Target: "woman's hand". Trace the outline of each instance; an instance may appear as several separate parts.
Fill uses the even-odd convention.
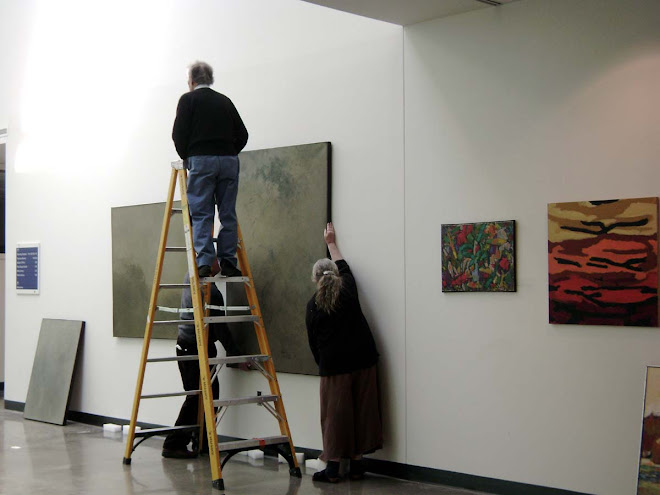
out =
[[[335,242],[335,233],[334,228],[332,222],[329,222],[326,227],[324,231],[324,239],[327,245],[336,243]]]
[[[326,227],[324,231],[324,239],[327,245],[330,256],[333,261],[337,261],[343,259],[341,253],[336,245],[335,235],[335,231],[332,223],[330,221]]]

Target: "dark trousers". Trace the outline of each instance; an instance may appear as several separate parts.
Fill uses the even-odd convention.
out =
[[[197,424],[198,418],[198,407],[199,395],[188,395],[185,399],[174,426],[188,426]],[[199,389],[199,383],[200,373],[198,361],[179,361],[178,364],[183,384],[184,390],[188,391]],[[184,449],[193,440],[193,432],[189,431],[174,431],[167,436],[163,444],[163,448],[172,449]],[[196,345],[192,345],[179,340],[178,339],[176,352],[178,356],[197,355],[197,350]],[[209,342],[208,349],[208,354],[209,358],[216,357],[217,351],[214,342]],[[213,398],[216,399],[219,397],[219,388],[218,379],[212,382]],[[206,445],[206,437],[205,435],[203,445]],[[194,435],[196,438],[196,431]]]

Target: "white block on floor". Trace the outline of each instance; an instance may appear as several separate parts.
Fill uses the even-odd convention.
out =
[[[130,425],[123,425],[122,430],[124,435],[126,435],[129,433]],[[141,427],[137,426],[135,427],[135,431],[140,431],[141,429]]]
[[[319,471],[325,468],[325,463],[322,461],[318,459],[307,459],[309,460],[305,460],[305,468],[309,470],[312,470]]]
[[[106,432],[119,432],[122,430],[122,426],[117,424],[111,423],[105,423],[107,424],[103,424],[103,431]]]
[[[302,466],[305,460],[305,454],[303,453],[296,453],[296,456],[298,463],[299,466]],[[278,454],[278,459],[279,463],[287,463],[287,461],[285,457],[280,454]]]
[[[264,452],[258,449],[253,449],[255,450],[251,450],[247,451],[247,455],[252,459],[264,459]]]

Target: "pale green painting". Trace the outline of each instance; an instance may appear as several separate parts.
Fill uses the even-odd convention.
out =
[[[326,256],[326,248],[322,238],[323,229],[329,217],[330,142],[244,152],[239,155],[241,167],[237,211],[277,372],[317,374],[318,370],[308,347],[305,325],[305,306],[315,290],[310,278],[312,264],[319,258]],[[114,335],[124,337],[143,337],[164,210],[164,203],[112,208]],[[162,283],[180,283],[187,269],[184,253],[166,253]],[[250,325],[231,325],[234,338],[246,353],[256,353],[255,333]],[[171,223],[168,246],[184,246],[181,218],[175,216]],[[160,291],[159,304],[163,306],[179,307],[180,291]],[[231,284],[228,293],[228,304],[239,305],[245,299],[242,287]],[[176,338],[176,326],[154,326],[154,338]],[[157,314],[156,319],[172,319],[172,314]]]

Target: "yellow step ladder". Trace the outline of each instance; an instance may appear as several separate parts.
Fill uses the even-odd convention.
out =
[[[148,313],[129,430],[123,463],[131,465],[131,455],[138,445],[148,438],[179,430],[198,431],[200,440],[205,429],[207,434],[213,487],[224,491],[222,468],[233,455],[245,450],[270,448],[283,456],[288,462],[291,476],[301,477],[293,443],[251,272],[239,224],[238,233],[237,257],[243,277],[208,277],[199,279],[192,239],[192,229],[187,196],[187,172],[181,160],[173,163]],[[166,251],[186,252],[187,256],[198,355],[148,359],[148,353],[154,325],[181,324],[191,324],[190,320],[153,321],[156,310],[179,312],[175,309],[157,306],[159,290],[188,288],[187,284],[161,284],[161,277]],[[218,443],[217,428],[228,407],[248,403],[260,404],[273,415],[279,423],[280,435],[276,436]],[[136,431],[138,411],[141,400],[196,394],[200,395],[201,390],[198,424],[159,428],[147,428]],[[200,373],[200,390],[158,394],[143,395],[142,390],[147,363],[183,361],[198,358]],[[208,324],[213,323],[253,322],[261,354],[218,358],[208,358]],[[214,400],[211,386],[223,365],[236,363],[247,363],[262,373],[269,382],[270,394],[251,397],[221,398]],[[251,313],[235,316],[210,316],[210,284],[215,282],[240,283],[245,287],[248,303],[247,307],[224,307],[229,310],[245,310]],[[166,247],[171,217],[176,214],[182,214],[186,247]],[[181,195],[181,209],[173,208],[177,179]],[[226,454],[221,464],[221,452]]]

